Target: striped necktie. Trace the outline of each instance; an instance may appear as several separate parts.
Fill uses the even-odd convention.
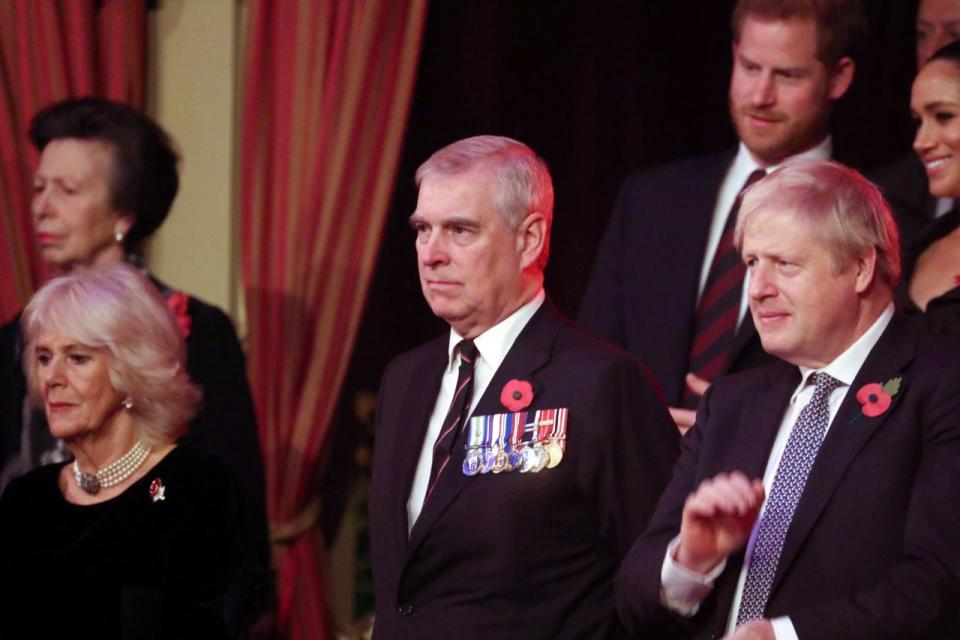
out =
[[[766,175],[763,169],[758,169],[751,173],[735,199],[727,218],[721,238],[714,256],[696,313],[696,326],[690,352],[689,371],[710,382],[726,370],[740,309],[745,267],[733,241],[737,216],[744,190]],[[695,409],[700,398],[684,386],[682,406]]]
[[[461,432],[468,413],[472,398],[475,361],[479,351],[471,340],[462,340],[456,347],[455,352],[459,353],[460,364],[456,389],[448,411],[443,423],[443,428],[438,436],[433,449],[433,459],[429,483],[425,501],[429,498],[442,472],[449,462],[455,444]]]

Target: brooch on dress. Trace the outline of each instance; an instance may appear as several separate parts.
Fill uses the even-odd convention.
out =
[[[151,483],[149,487],[149,493],[153,502],[156,502],[165,500],[165,486],[160,478],[156,478]]]

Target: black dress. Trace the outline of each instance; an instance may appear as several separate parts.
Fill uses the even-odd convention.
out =
[[[120,638],[222,638],[228,633],[225,617],[229,586],[237,569],[239,509],[235,481],[226,464],[217,457],[189,446],[178,446],[121,495],[99,504],[83,506],[66,502],[59,489],[58,478],[64,463],[44,466],[12,481],[0,501],[0,638],[75,637]]]
[[[960,209],[954,209],[935,220],[905,253],[901,282],[896,295],[897,304],[906,314],[913,315],[922,314],[931,328],[940,333],[947,335],[960,335],[960,284],[928,302],[926,311],[920,310],[909,296],[909,287],[916,268],[917,261],[924,251],[935,242],[955,230],[960,224]],[[957,274],[960,275],[960,264],[957,264]]]
[[[236,476],[241,496],[243,545],[246,570],[238,578],[236,607],[231,613],[232,626],[242,629],[252,622],[261,612],[271,608],[274,598],[265,503],[265,478],[252,396],[245,372],[245,358],[232,323],[223,311],[192,297],[176,292],[154,278],[154,283],[168,301],[173,294],[186,298],[186,333],[187,371],[192,381],[203,389],[203,403],[199,412],[191,422],[185,440],[222,456]],[[4,469],[22,473],[45,462],[39,455],[55,446],[42,411],[34,411],[32,418],[23,416],[32,409],[25,404],[26,384],[21,361],[22,338],[19,316],[0,328],[0,493]],[[24,432],[31,440],[29,447],[23,447]]]

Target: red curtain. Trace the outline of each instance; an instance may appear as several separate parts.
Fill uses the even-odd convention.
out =
[[[0,0],[0,322],[7,320],[21,309],[27,299],[48,274],[40,259],[33,236],[30,219],[31,178],[36,156],[25,135],[29,120],[36,111],[54,101],[73,96],[100,95],[142,107],[144,98],[146,23],[146,0]]]
[[[331,624],[325,603],[324,546],[314,525],[318,511],[310,492],[311,481],[320,473],[332,415],[355,338],[391,194],[412,91],[426,9],[426,0],[249,0],[245,53],[240,179],[242,264],[248,318],[249,372],[256,401],[267,470],[269,516],[273,533],[284,532],[285,541],[275,546],[281,629],[291,638],[324,638]]]

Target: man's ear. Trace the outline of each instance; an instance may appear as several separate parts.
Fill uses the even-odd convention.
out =
[[[525,217],[517,231],[517,247],[521,257],[521,267],[525,269],[537,263],[546,249],[547,229],[546,221],[543,215],[537,212],[531,212]]]
[[[837,100],[845,94],[851,85],[855,74],[856,63],[849,57],[845,56],[838,61],[830,72],[828,91],[828,95],[831,100]]]
[[[859,294],[866,292],[875,282],[877,275],[876,271],[877,261],[877,251],[875,247],[871,247],[868,251],[856,258],[854,266],[856,269],[856,292]]]

